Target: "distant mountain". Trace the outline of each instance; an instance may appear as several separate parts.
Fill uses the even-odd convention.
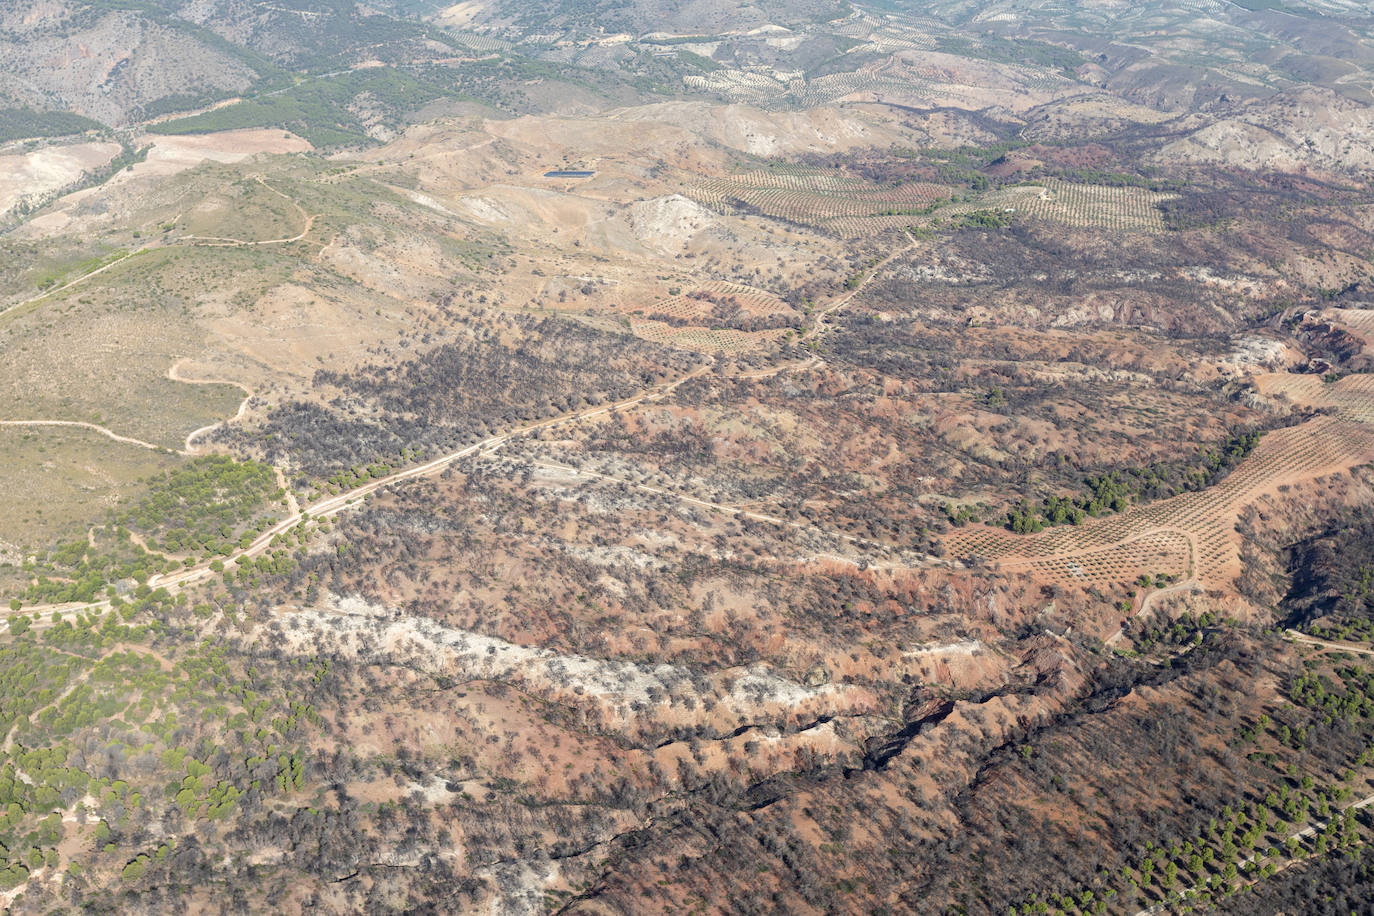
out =
[[[73,112],[114,127],[200,106],[240,94],[289,86],[294,75],[350,68],[369,59],[391,63],[453,56],[453,47],[435,39],[435,27],[343,0],[290,0],[269,4],[235,0],[154,0],[103,0],[76,2],[30,0],[15,6],[0,5],[0,107]]]
[[[771,107],[795,108],[869,95],[920,102],[923,87],[949,77],[968,78],[986,64],[1015,68],[1032,92],[1065,81],[1173,116],[1191,112],[1227,113],[1237,104],[1315,85],[1363,106],[1374,102],[1374,19],[1366,7],[1341,0],[1314,3],[1253,0],[1224,4],[1155,0],[1125,6],[1100,0],[1070,5],[1001,0],[884,0],[855,7],[842,0],[467,0],[389,0],[365,5],[349,0],[14,0],[0,4],[0,139],[87,127],[69,116],[35,132],[36,113],[65,113],[119,128],[240,98],[242,103],[162,129],[183,132],[250,126],[282,126],[325,146],[386,140],[428,104],[440,99],[474,102],[511,113],[557,110],[561,105],[608,106],[692,94]]]
[[[523,42],[519,56],[538,56],[538,48],[567,41],[587,41],[614,35],[739,33],[769,26],[823,22],[847,14],[848,6],[838,0],[773,0],[741,5],[723,0],[642,0],[628,3],[618,0],[470,3],[398,2],[366,5],[347,0],[281,0],[269,4],[247,0],[24,0],[0,6],[0,109],[71,112],[116,127],[203,106],[234,96],[285,89],[300,75],[350,70],[366,64],[411,65],[510,48],[509,42]]]
[[[660,32],[685,36],[742,32],[771,25],[787,27],[831,20],[847,15],[851,8],[842,0],[757,0],[748,3],[731,0],[533,0],[497,0],[486,3],[468,2],[433,10],[440,20],[501,32],[513,37],[527,37],[538,33],[609,34],[619,33],[639,36]]]
[[[266,68],[256,65],[251,56],[215,35],[148,4],[114,4],[46,2],[0,7],[0,93],[11,107],[74,112],[113,126],[156,112],[160,104],[185,104],[193,100],[218,98],[244,91],[260,80]]]

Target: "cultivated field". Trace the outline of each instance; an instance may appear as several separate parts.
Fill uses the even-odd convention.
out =
[[[1104,518],[1051,528],[1029,536],[983,526],[971,526],[948,534],[944,540],[952,557],[979,557],[1005,569],[1026,569],[1047,579],[1067,584],[1126,584],[1142,574],[1162,572],[1187,577],[1216,588],[1227,588],[1240,570],[1240,539],[1234,527],[1242,509],[1263,495],[1374,460],[1374,376],[1353,376],[1328,385],[1316,376],[1280,375],[1266,378],[1270,392],[1282,392],[1305,406],[1335,408],[1335,415],[1325,415],[1266,434],[1250,456],[1216,485],[1140,506]]]
[[[631,319],[631,331],[637,336],[652,342],[710,354],[721,352],[732,356],[752,351],[780,338],[786,332],[780,331],[766,331],[748,332],[729,329],[716,329],[695,327],[679,328],[659,321]]]
[[[1134,232],[1163,232],[1164,226],[1160,204],[1178,196],[1139,188],[1078,184],[1047,178],[1041,185],[1006,188],[983,195],[973,202],[965,202],[953,205],[943,212],[969,212],[982,209],[999,210],[1010,215],[1055,222],[1075,227]]]
[[[888,230],[926,224],[943,216],[992,210],[1010,217],[1049,221],[1078,228],[1092,228],[1126,232],[1163,232],[1164,226],[1160,204],[1177,197],[1140,188],[1081,184],[1048,178],[1034,185],[1008,187],[959,200],[960,189],[951,186],[919,181],[882,185],[847,175],[794,168],[777,168],[702,180],[685,188],[684,193],[718,212],[752,212],[798,224],[823,228],[850,239]]]
[[[774,293],[748,286],[727,281],[711,281],[699,285],[688,291],[657,301],[642,310],[648,314],[667,314],[683,320],[700,320],[708,318],[714,305],[722,304],[749,316],[765,317],[779,314],[794,315],[794,311]]]
[[[949,187],[927,182],[907,182],[894,186],[884,186],[846,175],[794,168],[781,168],[742,173],[723,178],[706,179],[687,188],[685,193],[704,205],[721,212],[742,210],[802,224],[832,228],[846,235],[859,225],[858,218],[905,215],[925,211],[938,201],[948,199],[952,193]]]

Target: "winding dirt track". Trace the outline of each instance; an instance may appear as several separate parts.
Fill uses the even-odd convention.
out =
[[[1138,507],[1076,527],[1052,528],[1038,535],[1018,535],[981,525],[960,529],[944,537],[951,556],[981,555],[1000,568],[1056,578],[1081,578],[1084,568],[1097,568],[1096,576],[1106,575],[1127,559],[1151,563],[1176,553],[1174,567],[1183,581],[1145,596],[1132,617],[1146,613],[1157,599],[1186,590],[1226,585],[1237,570],[1239,544],[1233,525],[1239,510],[1283,481],[1297,482],[1374,459],[1374,378],[1353,378],[1315,388],[1300,379],[1278,379],[1295,402],[1333,408],[1335,413],[1270,433],[1232,474],[1213,487]],[[331,517],[381,488],[438,472],[456,460],[496,450],[509,440],[550,426],[589,419],[665,396],[683,384],[711,371],[704,365],[670,383],[660,384],[613,404],[522,425],[417,466],[404,469],[302,508],[291,499],[287,516],[226,562],[263,553],[274,537],[310,517]],[[545,463],[545,467],[591,478],[610,480],[706,509],[782,526],[810,528],[792,520],[576,468]],[[817,312],[802,340],[813,340],[831,328],[828,318],[853,300],[890,263],[919,244],[915,238],[871,267],[860,282]],[[220,425],[243,417],[253,393],[243,385],[225,380],[187,378],[179,375],[180,360],[167,371],[170,379],[194,384],[236,384],[246,395],[235,417],[191,431],[182,453],[195,453],[195,439]],[[210,575],[208,563],[153,579],[156,585],[187,585]],[[88,426],[116,440],[151,448],[157,447],[93,425],[67,421],[0,421],[11,424]],[[810,360],[738,374],[737,378],[763,378],[783,371],[820,365],[824,359],[817,355]],[[836,534],[842,540],[867,547],[891,547],[851,535]],[[1123,638],[1120,629],[1104,638],[1109,646]]]
[[[556,425],[583,421],[664,397],[682,385],[711,371],[711,365],[707,363],[671,382],[657,385],[615,403],[525,424],[430,461],[365,483],[347,492],[301,507],[292,496],[289,503],[290,514],[259,535],[249,546],[222,560],[228,566],[244,558],[257,557],[269,548],[273,539],[306,519],[330,517],[355,504],[375,491],[410,479],[433,475],[460,459],[499,448],[508,440]],[[874,265],[856,287],[841,295],[817,315],[808,337],[821,333],[824,318],[851,301],[887,264],[917,244],[914,238],[911,242]],[[187,437],[182,454],[194,452],[194,439],[208,431],[242,416],[253,393],[240,383],[215,379],[190,379],[179,376],[180,359],[168,369],[168,379],[195,384],[233,384],[247,392],[235,417],[192,431]],[[148,583],[154,587],[185,587],[214,575],[207,560],[185,570],[152,576]],[[664,495],[674,496],[707,509],[741,515],[774,524],[803,527],[798,523],[738,508],[662,491]],[[820,365],[821,359],[814,357],[808,360],[741,373],[739,379],[760,379],[784,372]],[[24,608],[23,613],[60,611],[109,604],[105,601],[93,603],[48,604]],[[93,427],[117,440],[155,448],[150,444],[122,437],[102,428]],[[44,425],[91,425],[56,421],[0,421]],[[856,544],[875,544],[855,536],[840,534],[841,538]],[[279,482],[286,482],[283,470],[275,467]]]
[[[154,244],[122,256],[60,286],[0,310],[0,317],[16,310],[67,290],[124,262],[136,255],[163,248],[176,247],[177,243],[184,240],[209,241],[221,246],[247,246],[284,244],[301,240],[310,232],[318,215],[309,215],[294,199],[267,184],[259,175],[256,180],[268,190],[290,202],[305,218],[305,225],[301,232],[290,238],[256,241],[248,241],[233,239],[204,239],[194,236],[186,236],[168,243]],[[252,391],[241,383],[225,379],[196,379],[181,377],[176,373],[184,358],[171,365],[166,376],[174,381],[190,384],[219,384],[236,386],[245,392],[245,397],[232,417],[198,428],[187,435],[180,453],[184,455],[196,454],[194,439],[222,425],[242,418],[252,397]],[[115,441],[154,450],[171,450],[139,439],[119,434],[103,426],[87,422],[50,419],[29,420],[0,420],[0,425],[13,426],[61,426],[85,428],[101,434]]]
[[[320,214],[309,214],[294,199],[268,184],[261,176],[255,176],[255,180],[267,190],[288,201],[300,214],[304,221],[304,228],[294,236],[267,240],[244,240],[226,237],[204,237],[192,235],[181,236],[178,241],[187,240],[208,243],[208,247],[230,247],[241,246],[246,247],[268,245],[286,244],[302,240],[308,235]]]
[[[308,518],[328,518],[360,502],[369,494],[409,479],[435,475],[457,460],[498,447],[511,439],[553,426],[590,419],[664,397],[685,383],[710,371],[710,365],[704,365],[673,381],[655,386],[614,403],[525,424],[426,462],[365,483],[347,492],[323,499],[304,507],[300,507],[262,533],[247,547],[222,560],[226,565],[260,555],[270,547],[272,540]],[[206,561],[184,570],[151,576],[148,583],[152,587],[173,587],[189,585],[215,575]],[[37,605],[24,608],[22,613],[61,611],[92,606],[103,607],[108,601],[102,602]]]
[[[10,312],[31,304],[35,303],[69,289],[120,264],[132,257],[151,249],[146,248],[126,254],[115,260],[101,266],[60,286],[10,306],[0,311],[0,318]]]
[[[203,385],[226,385],[240,388],[246,394],[235,414],[231,417],[200,427],[187,434],[181,454],[195,454],[193,440],[227,423],[235,422],[243,417],[253,396],[251,389],[241,383],[232,380],[215,378],[199,379],[183,377],[179,373],[179,367],[187,358],[183,358],[170,365],[166,375],[169,380],[188,384]]]
[[[1103,585],[1129,581],[1139,573],[1169,571],[1186,576],[1187,582],[1213,588],[1228,588],[1242,570],[1237,520],[1247,506],[1297,485],[1374,461],[1374,375],[1353,375],[1328,384],[1314,376],[1272,373],[1254,377],[1262,393],[1286,396],[1293,404],[1325,410],[1324,414],[1267,433],[1252,452],[1224,478],[1210,487],[1131,507],[1119,514],[1088,520],[1080,526],[1056,526],[1035,534],[1022,535],[985,525],[971,525],[946,535],[947,549],[955,556],[980,556],[999,569],[1024,571],[1054,582],[1072,585]],[[1140,546],[1152,538],[1152,552],[1141,551]]]
[[[309,214],[292,198],[271,186],[260,176],[255,176],[256,180],[268,190],[290,202],[300,213],[305,222],[304,228],[293,237],[268,240],[241,240],[232,238],[185,236],[169,241],[150,244],[92,270],[60,286],[0,309],[0,317],[28,305],[33,304],[65,291],[89,279],[105,272],[135,256],[157,250],[176,247],[181,242],[187,241],[208,243],[208,247],[247,247],[267,245],[287,244],[302,240],[309,234],[320,214]],[[181,220],[180,213],[173,222]]]
[[[823,309],[815,313],[811,328],[800,336],[800,341],[814,340],[831,328],[828,318],[834,313],[847,305],[857,296],[894,260],[917,247],[918,241],[907,232],[908,244],[894,251],[868,269],[853,289],[840,295]]]
[[[192,444],[194,439],[226,423],[236,421],[242,418],[252,398],[252,391],[240,383],[225,379],[193,379],[180,376],[177,371],[184,358],[173,364],[167,371],[167,378],[173,381],[189,384],[217,384],[238,387],[246,393],[236,413],[232,417],[198,428],[187,435],[184,446],[177,454],[192,455],[198,453]],[[172,449],[132,437],[119,434],[106,427],[91,422],[48,419],[27,420],[0,420],[0,426],[74,427],[94,431],[114,441],[155,451],[174,452]]]
[[[1355,654],[1374,656],[1374,649],[1372,649],[1355,644],[1336,641],[1330,641],[1317,638],[1293,629],[1287,629],[1285,633],[1285,637],[1297,643]]]
[[[1152,591],[1143,598],[1138,609],[1128,619],[1132,620],[1143,616],[1149,609],[1152,603],[1158,598],[1186,591],[1193,592],[1200,591],[1202,587],[1201,582],[1191,578],[1165,588]],[[1104,640],[1104,644],[1110,647],[1116,644],[1124,636],[1124,628],[1119,628]]]
[[[552,462],[537,460],[528,460],[533,466],[567,473],[574,476],[620,484],[647,493],[668,498],[696,507],[781,527],[789,527],[802,531],[818,531],[830,536],[864,547],[883,550],[890,549],[889,545],[846,533],[825,531],[816,525],[770,515],[739,507],[707,500],[655,486],[631,481],[603,473]],[[854,561],[843,558],[834,558],[850,564]]]
[[[370,481],[344,493],[322,499],[301,508],[291,497],[289,515],[262,533],[247,547],[222,560],[227,567],[244,558],[256,557],[269,549],[274,538],[306,520],[331,517],[359,503],[371,493],[407,480],[438,474],[460,459],[496,450],[510,440],[550,427],[583,421],[665,397],[684,384],[709,373],[712,367],[708,363],[670,382],[660,384],[613,403],[524,424],[419,465]],[[185,587],[215,575],[208,560],[186,569],[150,577],[148,584],[154,587]],[[803,527],[800,523],[661,491],[666,495],[682,499],[708,509],[736,514],[775,524]],[[27,606],[21,612],[27,614],[106,606],[108,601]],[[815,365],[814,359],[802,362],[742,373],[739,378],[757,379]],[[841,538],[860,545],[884,546],[851,535],[837,534]],[[278,482],[285,483],[283,472],[278,467]]]
[[[173,451],[164,447],[138,439],[121,435],[114,432],[105,427],[92,423],[79,421],[51,420],[39,419],[35,420],[0,420],[0,426],[35,426],[58,427],[71,427],[88,429],[101,434],[115,441],[136,446],[155,451]]]

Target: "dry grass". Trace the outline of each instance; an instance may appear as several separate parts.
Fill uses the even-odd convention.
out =
[[[300,210],[273,188],[254,179],[239,177],[235,181],[231,172],[215,191],[202,197],[186,210],[178,222],[176,235],[212,239],[235,239],[243,241],[259,241],[292,237],[301,231],[304,221]]]
[[[152,269],[159,254],[129,261],[85,287],[78,287],[56,299],[44,301],[0,323],[0,338],[8,357],[0,374],[0,398],[6,406],[3,419],[55,419],[91,422],[108,427],[115,433],[178,449],[188,431],[235,413],[243,393],[233,386],[192,386],[168,380],[165,373],[179,357],[203,351],[207,340],[186,308],[158,288]]]
[[[6,498],[0,502],[0,532],[13,546],[34,547],[77,535],[102,518],[106,509],[125,504],[142,489],[140,479],[174,466],[180,459],[171,455],[113,441],[93,431],[81,429],[0,427],[0,466],[4,466],[3,481]]]

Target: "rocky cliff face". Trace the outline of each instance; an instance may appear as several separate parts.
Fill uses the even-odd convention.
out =
[[[21,5],[3,15],[0,24],[0,91],[15,107],[72,111],[116,127],[146,116],[162,104],[220,97],[248,89],[259,75],[229,48],[213,46],[213,36],[199,36],[171,21],[133,10],[97,10],[78,4],[47,2]]]

